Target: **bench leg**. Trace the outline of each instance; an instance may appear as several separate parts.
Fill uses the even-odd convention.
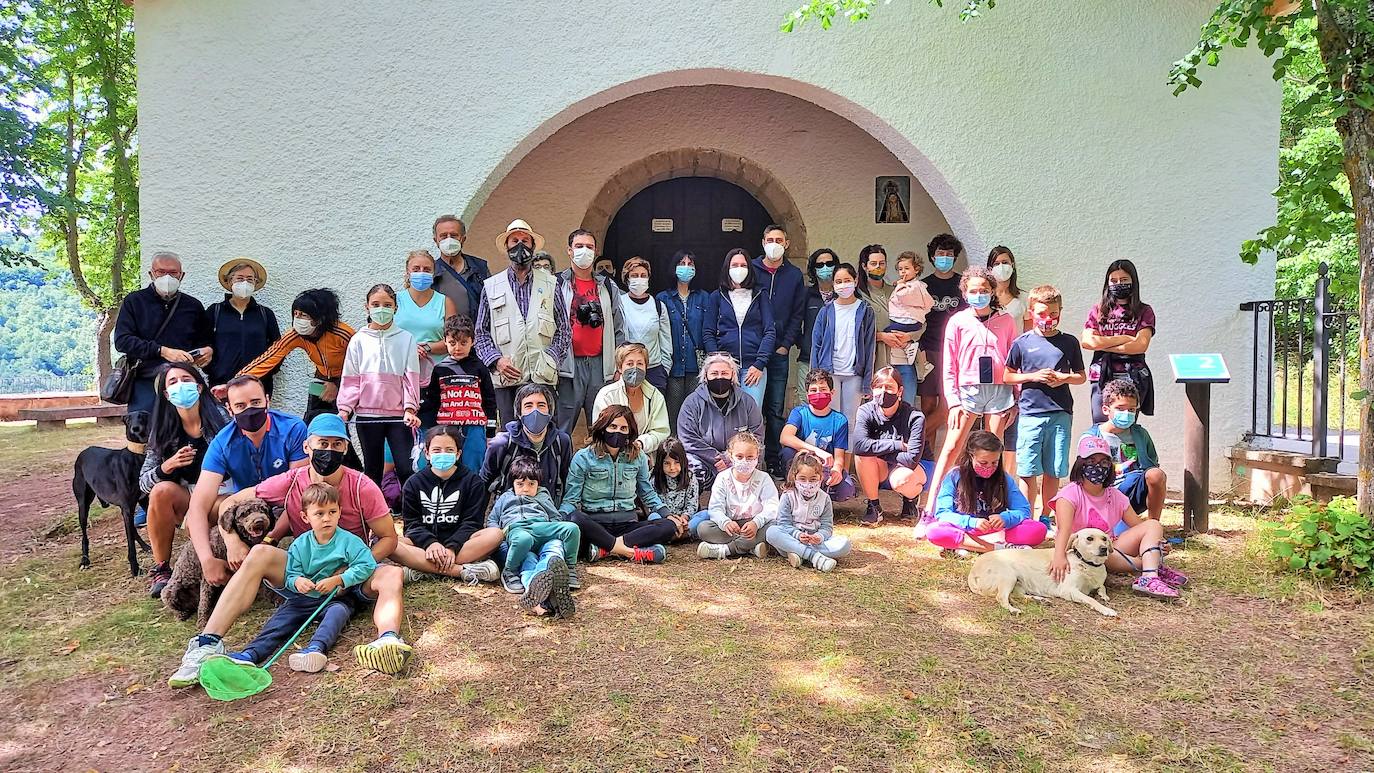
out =
[[[123,422],[123,417],[119,416],[102,416],[96,418],[96,424],[99,426],[120,426]]]
[[[36,422],[37,426],[37,431],[41,432],[46,431],[59,430],[65,428],[66,424],[66,420],[39,420]]]

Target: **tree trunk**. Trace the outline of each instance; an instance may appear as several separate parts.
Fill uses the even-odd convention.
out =
[[[1318,46],[1335,94],[1345,94],[1349,112],[1336,119],[1335,124],[1343,145],[1345,173],[1349,181],[1356,224],[1360,265],[1360,388],[1365,394],[1361,407],[1360,443],[1357,476],[1357,503],[1361,514],[1374,521],[1374,420],[1374,362],[1371,358],[1370,339],[1374,334],[1374,112],[1360,107],[1352,96],[1374,92],[1369,73],[1371,51],[1374,47],[1365,14],[1356,14],[1352,5],[1314,0]]]
[[[112,370],[112,334],[117,318],[118,307],[100,311],[97,318],[97,332],[95,346],[95,356],[96,386],[98,390]]]
[[[1350,183],[1355,215],[1360,261],[1360,387],[1366,395],[1361,402],[1361,422],[1357,478],[1358,482],[1357,499],[1361,513],[1374,521],[1374,486],[1370,483],[1374,475],[1374,360],[1371,356],[1370,340],[1374,333],[1374,113],[1356,108],[1336,122],[1343,141],[1345,154],[1344,167]]]

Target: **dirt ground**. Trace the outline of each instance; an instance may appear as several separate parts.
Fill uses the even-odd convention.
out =
[[[1316,587],[1270,570],[1255,513],[1216,513],[1216,530],[1177,547],[1170,560],[1196,580],[1182,602],[1170,606],[1130,594],[1120,579],[1108,588],[1120,617],[1108,620],[1077,604],[1028,602],[1019,618],[966,591],[967,562],[943,559],[899,525],[861,531],[855,508],[843,508],[839,524],[857,548],[833,575],[794,570],[779,558],[700,562],[690,545],[673,546],[663,567],[601,561],[588,567],[574,620],[552,624],[525,617],[499,587],[426,582],[407,587],[406,636],[417,647],[416,665],[401,679],[365,672],[351,660],[351,645],[373,638],[371,623],[360,615],[330,658],[338,670],[310,676],[275,668],[273,686],[261,696],[230,704],[216,703],[198,689],[174,692],[164,685],[193,631],[146,598],[146,580],[128,578],[117,515],[107,511],[95,523],[91,570],[80,571],[68,469],[77,449],[91,443],[118,445],[117,429],[90,426],[54,433],[0,427],[0,514],[12,537],[0,543],[0,664],[8,699],[0,703],[0,769],[7,771],[868,770],[1112,771],[1117,770],[1374,770],[1374,614],[1368,597]],[[231,631],[230,644],[246,642],[266,614],[258,609]]]

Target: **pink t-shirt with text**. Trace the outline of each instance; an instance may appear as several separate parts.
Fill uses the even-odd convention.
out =
[[[1051,504],[1064,500],[1074,505],[1075,510],[1072,531],[1076,532],[1085,528],[1097,528],[1111,535],[1116,525],[1124,520],[1124,514],[1130,507],[1129,501],[1125,495],[1113,486],[1106,487],[1102,495],[1096,497],[1090,496],[1078,483],[1072,483],[1060,491]]]

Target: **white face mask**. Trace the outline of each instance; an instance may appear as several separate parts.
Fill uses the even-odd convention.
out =
[[[461,241],[452,237],[446,237],[437,244],[440,251],[444,256],[451,257],[460,254],[462,243]]]
[[[856,282],[844,282],[842,283],[835,283],[833,287],[836,293],[841,297],[847,298],[853,296],[856,290]]]
[[[782,244],[774,242],[764,243],[764,252],[766,257],[772,260],[777,260],[783,257],[785,249]]]
[[[643,295],[648,291],[649,283],[649,278],[636,277],[628,280],[627,285],[629,292],[635,295]]]
[[[996,280],[1000,282],[1005,282],[1010,279],[1014,272],[1014,267],[1009,264],[998,264],[991,269],[991,273]]]
[[[739,285],[741,283],[748,277],[750,269],[746,266],[734,266],[729,269],[729,275],[732,281]]]
[[[256,289],[255,283],[248,281],[235,282],[231,286],[231,291],[234,296],[241,299],[246,299],[252,297]]]
[[[315,324],[310,320],[302,318],[294,318],[292,325],[293,329],[298,335],[305,336],[311,335],[315,330]]]
[[[581,269],[587,269],[592,265],[595,259],[595,250],[587,247],[575,247],[572,252],[572,261],[575,266]]]
[[[179,289],[181,282],[179,278],[169,275],[163,275],[154,279],[153,284],[157,292],[164,297],[169,297],[175,294]]]

